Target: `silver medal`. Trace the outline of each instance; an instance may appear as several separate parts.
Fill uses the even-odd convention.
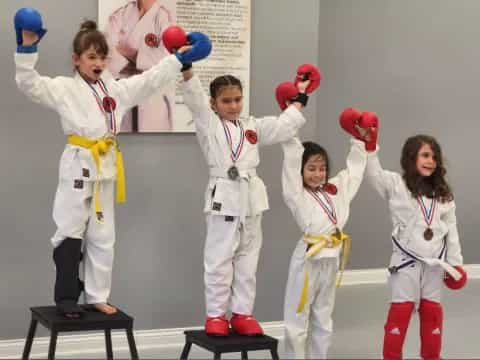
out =
[[[228,169],[227,173],[230,180],[236,180],[239,176],[239,172],[237,167],[233,165]]]

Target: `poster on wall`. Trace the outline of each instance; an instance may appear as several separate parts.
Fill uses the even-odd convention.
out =
[[[199,77],[207,93],[209,84],[217,76],[228,74],[234,75],[242,81],[244,100],[243,117],[249,113],[250,47],[251,0],[98,0],[99,28],[105,32],[110,49],[108,67],[111,73],[117,78],[126,78],[146,71],[168,54],[161,40],[162,32],[170,25],[175,24],[184,28],[186,32],[199,31],[206,33],[211,39],[213,47],[211,55],[206,59],[194,64],[194,71]],[[122,133],[183,132],[195,132],[191,114],[184,104],[179,84],[182,78],[179,74],[177,85],[154,94],[127,113],[123,119],[121,129]]]

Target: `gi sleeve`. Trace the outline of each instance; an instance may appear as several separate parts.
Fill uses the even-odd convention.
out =
[[[258,145],[269,145],[286,141],[293,137],[297,133],[298,129],[305,124],[306,120],[300,110],[298,110],[295,106],[291,105],[277,117],[275,116],[270,116],[259,118],[255,118],[258,141]]]
[[[304,148],[299,139],[295,136],[289,140],[282,143],[282,147],[284,156],[282,171],[282,191],[284,200],[302,231],[306,230],[309,221],[306,212],[304,198],[304,191],[303,178],[301,173],[302,159]]]
[[[156,92],[161,90],[174,83],[179,73],[182,66],[175,55],[169,55],[148,70],[140,74],[113,82],[115,93],[121,103],[127,108],[133,107]]]
[[[14,57],[16,68],[16,73],[15,78],[18,88],[34,102],[45,106],[55,110],[58,110],[64,93],[63,88],[64,77],[59,77],[53,78],[42,76],[35,70],[35,66],[38,60],[38,53],[15,53]]]
[[[357,193],[363,179],[364,174],[367,162],[367,151],[366,153],[364,142],[351,138],[350,141],[350,150],[346,162],[346,168],[338,173],[335,180],[345,193],[349,203]]]

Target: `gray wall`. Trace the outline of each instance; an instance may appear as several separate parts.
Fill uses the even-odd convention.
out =
[[[475,145],[476,121],[479,47],[475,46],[480,28],[477,21],[480,5],[478,1],[414,0],[301,0],[302,5],[290,0],[252,0],[252,57],[251,110],[254,115],[278,113],[272,91],[278,82],[291,79],[295,67],[302,62],[318,63],[324,76],[318,95],[312,98],[306,111],[309,122],[302,131],[302,138],[317,140],[327,147],[337,170],[344,166],[348,138],[338,127],[337,116],[344,107],[356,106],[378,112],[381,122],[381,156],[385,167],[398,170],[400,149],[406,136],[425,131],[439,138],[447,158],[450,180],[454,187],[466,263],[478,263],[478,245],[473,244],[478,215],[474,210],[476,185],[479,177]],[[65,143],[56,115],[30,102],[16,90],[14,82],[12,16],[17,8],[28,5],[40,8],[49,31],[41,43],[39,69],[46,76],[70,73],[70,43],[82,17],[96,17],[96,1],[4,0],[0,2],[0,24],[1,74],[0,167],[2,171],[0,222],[3,236],[0,254],[0,338],[17,338],[25,336],[29,306],[51,303],[54,274],[49,238],[56,229],[50,216],[56,184],[58,159]],[[202,324],[204,313],[202,270],[202,252],[205,230],[201,201],[208,174],[194,136],[188,135],[130,135],[121,137],[127,169],[128,203],[117,208],[117,245],[111,301],[136,317],[136,329],[179,327]],[[259,171],[269,190],[271,210],[264,215],[264,246],[259,265],[256,314],[262,321],[281,320],[283,295],[291,252],[300,234],[281,198],[280,184],[281,152],[279,145],[263,149]],[[350,268],[382,267],[387,263],[390,251],[388,236],[391,227],[385,205],[365,182],[354,203],[348,229],[355,236]]]
[[[45,24],[49,31],[41,43],[38,69],[43,74],[52,76],[71,73],[70,45],[81,19],[97,17],[97,1],[1,0],[0,5],[0,45],[3,55],[0,60],[1,74],[0,166],[3,175],[2,180],[0,210],[0,226],[3,236],[0,254],[0,338],[19,338],[25,336],[28,319],[28,306],[52,303],[54,273],[49,238],[55,230],[51,212],[56,185],[58,161],[65,142],[56,114],[30,102],[15,88],[13,54],[15,47],[12,17],[18,7],[34,6],[42,12]],[[127,174],[127,203],[117,207],[117,242],[111,302],[135,316],[137,329],[180,327],[203,324],[204,314],[202,254],[205,231],[203,208],[203,193],[207,180],[206,167],[194,135],[121,135]],[[318,25],[319,4],[317,0],[302,0],[302,16],[290,16],[299,12],[298,5],[289,0],[254,0],[252,12],[252,55],[251,112],[260,116],[279,112],[273,94],[276,83],[292,79],[297,65],[302,62],[316,62],[318,55]],[[262,151],[262,164],[259,169],[269,189],[272,210],[265,214],[264,227],[265,244],[259,268],[257,314],[262,321],[281,319],[282,299],[290,253],[299,235],[295,225],[281,199],[279,178],[281,162],[280,146],[275,146]],[[315,130],[316,98],[312,98],[306,113],[310,120],[303,132],[313,134]],[[303,46],[305,38],[311,43],[308,47]]]
[[[338,125],[338,115],[345,107],[353,106],[377,112],[380,119],[380,155],[384,168],[400,171],[400,150],[407,137],[419,133],[427,133],[436,137],[440,143],[446,160],[449,181],[453,187],[457,208],[457,216],[465,263],[479,263],[480,246],[477,242],[479,218],[478,211],[478,186],[480,179],[478,160],[478,103],[480,76],[478,65],[480,50],[478,45],[480,2],[473,0],[452,1],[448,0],[321,0],[319,46],[319,65],[325,76],[318,98],[317,138],[330,152],[337,170],[344,166],[347,149],[347,137]],[[389,261],[391,224],[386,205],[365,180],[352,206],[348,229],[354,237],[350,268],[382,267]]]

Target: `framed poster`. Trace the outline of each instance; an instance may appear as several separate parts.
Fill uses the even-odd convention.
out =
[[[210,37],[213,47],[211,55],[207,59],[194,63],[194,71],[200,78],[207,93],[209,84],[216,76],[228,74],[234,75],[242,81],[244,100],[243,116],[249,114],[250,44],[251,0],[98,0],[99,28],[104,31],[110,48],[108,66],[109,70],[117,78],[129,77],[147,70],[169,54],[161,41],[162,32],[170,25],[177,24],[184,28],[187,33],[191,31],[201,31]],[[182,78],[179,74],[179,82],[174,86],[161,92],[156,93],[126,114],[122,122],[121,131],[125,133],[178,132],[193,132],[194,128],[191,114],[183,103],[182,95],[178,85]]]

